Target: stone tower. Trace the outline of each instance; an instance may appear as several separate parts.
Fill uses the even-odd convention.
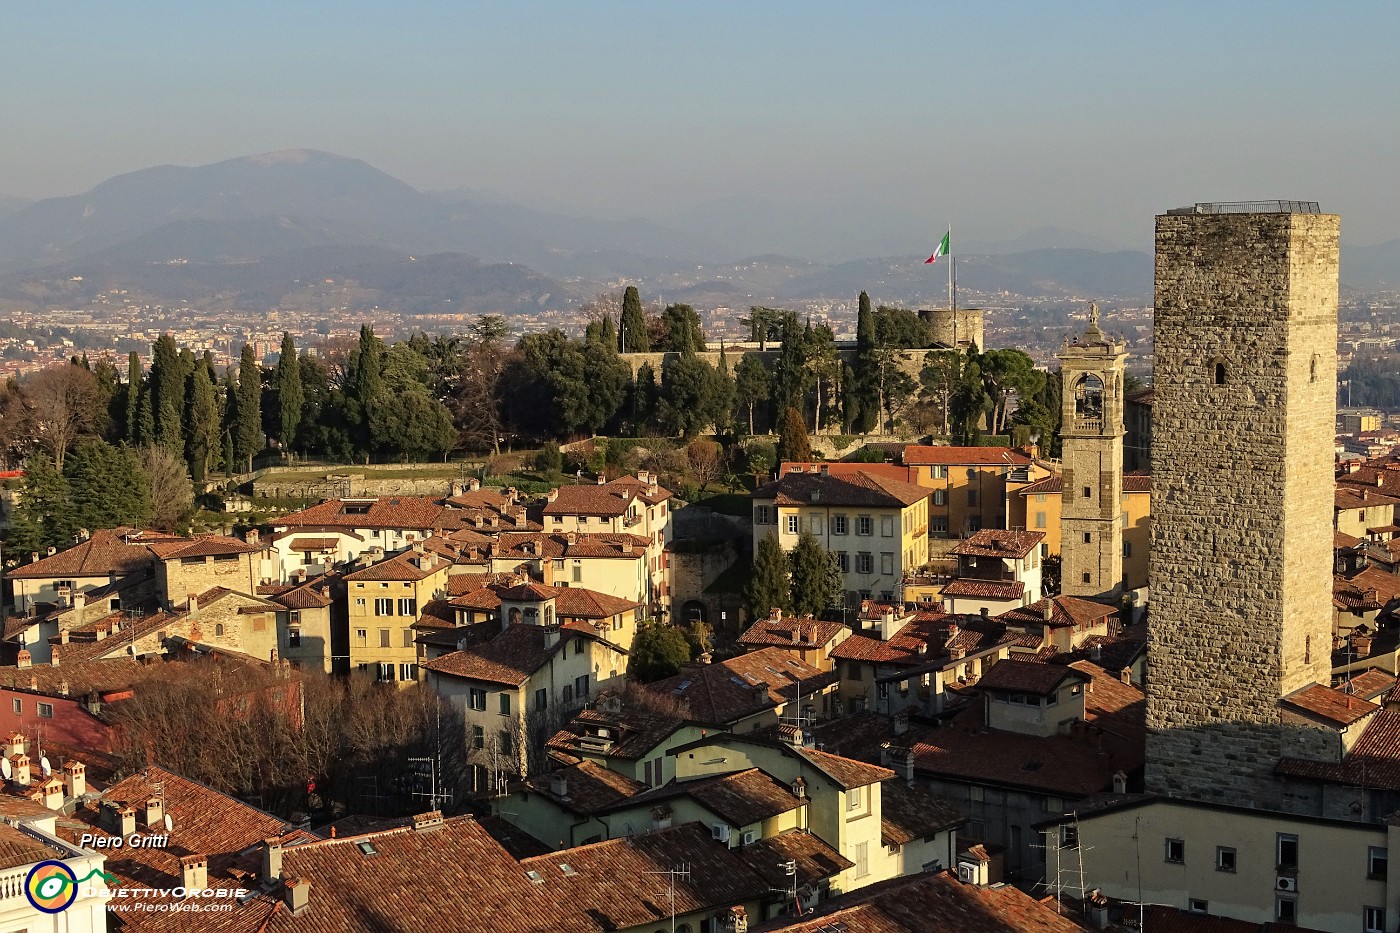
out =
[[[1061,515],[1062,592],[1066,595],[1112,601],[1121,594],[1123,575],[1122,477],[1123,465],[1125,344],[1099,331],[1097,305],[1091,305],[1088,328],[1080,338],[1066,344],[1058,356],[1062,366],[1062,432],[1063,485]]]
[[[1312,683],[1330,684],[1333,449],[1336,371],[1339,219],[1309,202],[1253,202],[1246,204],[1198,204],[1156,218],[1154,426],[1150,588],[1147,789],[1153,793],[1281,809],[1287,805],[1271,775],[1280,756],[1309,758],[1319,754],[1318,732],[1285,725],[1278,699]]]

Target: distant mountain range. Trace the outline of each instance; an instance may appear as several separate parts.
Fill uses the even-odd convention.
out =
[[[873,259],[926,237],[926,223],[912,215],[882,214],[879,226],[856,210],[788,206],[754,198],[714,201],[660,219],[597,219],[534,209],[468,192],[424,193],[358,160],[310,150],[290,150],[194,167],[161,166],[112,178],[81,195],[32,202],[0,197],[0,301],[27,308],[74,306],[105,290],[120,289],[149,301],[217,308],[380,306],[412,313],[450,311],[515,313],[571,306],[623,280],[638,283],[649,296],[735,306],[821,297],[848,298],[864,288],[881,301],[914,303],[943,295],[943,276],[923,265],[924,255]],[[1088,296],[1148,299],[1151,289],[1152,257],[1074,231],[1044,227],[1008,241],[957,244],[960,288],[1041,297]],[[1400,281],[1399,240],[1375,247],[1346,250],[1343,281],[1363,287]],[[842,255],[831,252],[831,224],[841,224]]]

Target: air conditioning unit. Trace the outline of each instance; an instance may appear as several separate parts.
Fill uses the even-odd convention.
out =
[[[1276,887],[1278,891],[1285,892],[1297,892],[1297,879],[1293,877],[1279,876],[1276,881]]]
[[[742,845],[746,846],[751,845],[756,841],[756,833],[752,831],[747,831],[742,834]]]
[[[959,863],[958,868],[958,876],[960,881],[965,883],[972,884],[976,884],[976,867],[967,863]]]
[[[712,829],[712,838],[720,842],[729,843],[731,828],[726,824],[713,824]]]

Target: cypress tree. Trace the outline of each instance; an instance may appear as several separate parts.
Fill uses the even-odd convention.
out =
[[[133,350],[128,355],[128,371],[126,392],[125,429],[125,440],[133,445],[138,442],[138,432],[140,428],[140,403],[142,383],[142,369],[139,354]]]
[[[217,456],[221,429],[215,388],[209,377],[208,370],[201,362],[190,377],[189,402],[186,418],[187,434],[187,459],[191,478],[196,485],[204,483],[210,471],[211,464]]]
[[[767,535],[761,539],[756,554],[749,583],[745,591],[745,605],[751,619],[766,618],[775,607],[789,612],[792,607],[788,560],[783,553],[775,535]]]
[[[871,309],[869,295],[862,290],[859,297],[857,328],[856,356],[846,391],[852,396],[847,407],[852,417],[852,429],[857,433],[867,433],[875,427],[879,417],[877,340],[876,323]]]
[[[837,603],[841,590],[841,576],[835,555],[827,551],[812,533],[803,531],[790,556],[792,571],[792,597],[793,611],[800,615],[807,614],[816,615]]]
[[[300,364],[291,334],[284,332],[281,347],[281,353],[274,378],[279,408],[278,437],[285,453],[291,449],[300,425],[305,399],[300,370]]]
[[[152,390],[152,410],[154,421],[154,436],[150,439],[177,454],[182,454],[184,433],[181,418],[184,407],[185,378],[182,369],[181,354],[170,334],[162,334],[156,341],[153,348],[150,382]]]
[[[650,352],[650,342],[647,325],[638,290],[635,286],[628,286],[624,291],[620,324],[621,348],[623,352]]]
[[[777,454],[779,462],[809,462],[812,457],[806,426],[801,412],[796,407],[788,407],[781,420]]]
[[[256,359],[252,345],[245,343],[241,351],[237,390],[237,403],[235,429],[236,456],[246,464],[246,469],[251,471],[253,457],[262,449],[264,442],[261,420],[261,368]]]

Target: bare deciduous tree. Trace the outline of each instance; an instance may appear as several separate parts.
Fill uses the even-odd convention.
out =
[[[91,429],[97,417],[102,400],[95,376],[87,369],[76,365],[68,364],[43,370],[23,382],[20,389],[38,444],[50,454],[57,469],[61,472],[66,454],[77,438]]]
[[[142,449],[140,456],[141,465],[149,480],[153,527],[162,531],[174,531],[184,523],[193,508],[193,487],[185,461],[164,447],[149,447]]]

